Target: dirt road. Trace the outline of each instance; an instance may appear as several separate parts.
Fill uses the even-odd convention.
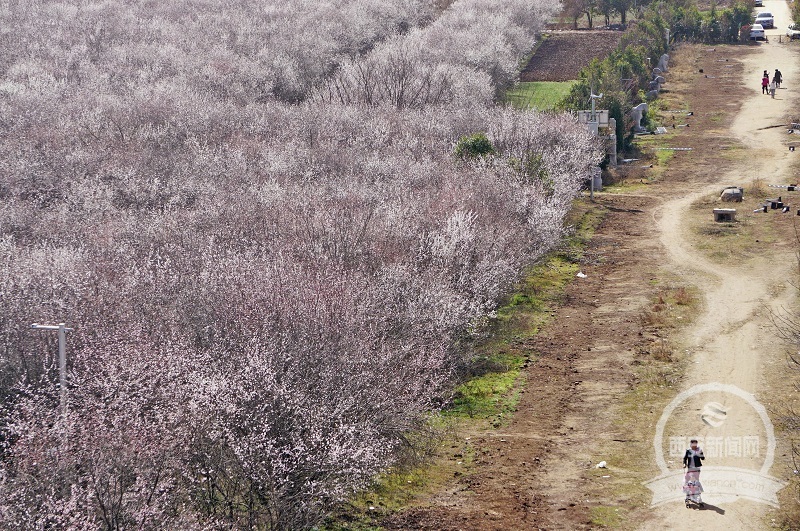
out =
[[[572,284],[549,325],[522,346],[536,355],[537,362],[528,369],[528,385],[512,421],[495,432],[463,434],[462,443],[451,450],[453,463],[474,454],[473,468],[449,481],[444,488],[381,522],[386,529],[486,530],[515,529],[594,529],[605,526],[633,529],[762,529],[774,514],[776,479],[787,476],[781,460],[782,440],[773,445],[770,428],[771,396],[786,355],[771,337],[770,312],[792,306],[794,291],[785,287],[794,263],[793,246],[778,237],[737,243],[750,252],[717,256],[697,244],[698,225],[709,228],[710,205],[699,210],[694,204],[728,184],[750,189],[754,176],[775,184],[792,182],[786,127],[790,106],[800,91],[799,44],[779,42],[774,29],[769,43],[754,47],[695,48],[672,67],[666,87],[684,98],[695,112],[689,129],[675,129],[674,146],[694,146],[694,151],[676,153],[658,183],[630,193],[599,194],[597,201],[608,213],[587,251],[586,277]],[[673,333],[650,325],[654,300],[684,286],[695,289],[703,307],[687,327]],[[681,455],[691,436],[702,438],[707,457],[704,473],[706,511],[683,508]],[[755,214],[736,203],[744,239],[757,232],[765,219],[789,229],[792,215]],[[760,93],[761,71],[780,68],[786,81],[774,99]],[[785,0],[766,0],[764,9],[774,12],[778,29],[789,24]],[[653,497],[641,484],[660,478],[660,500],[651,508]],[[685,367],[682,378],[673,368],[675,360]],[[609,469],[594,469],[599,460],[608,460]],[[794,192],[792,208],[800,207],[800,194]],[[663,106],[676,102],[665,93]]]
[[[796,177],[790,173],[792,153],[786,147],[787,127],[769,127],[786,123],[792,99],[797,98],[798,86],[786,82],[773,99],[761,93],[758,80],[762,71],[780,68],[786,80],[800,75],[795,47],[777,39],[778,30],[772,30],[768,44],[743,59],[744,82],[752,87],[730,130],[757,156],[725,172],[714,185],[665,204],[658,214],[660,236],[670,260],[681,276],[695,278],[694,283],[702,289],[705,305],[703,313],[685,333],[681,343],[690,351],[693,363],[682,386],[685,391],[701,384],[712,385],[708,391],[686,399],[686,415],[678,415],[671,427],[673,433],[705,439],[707,453],[709,444],[716,445],[700,479],[718,477],[734,482],[742,470],[770,473],[771,464],[769,424],[749,403],[722,390],[724,385],[732,385],[754,395],[759,402],[768,403],[770,382],[764,368],[785,361],[785,351],[770,344],[770,315],[792,306],[795,290],[786,288],[794,265],[791,249],[765,246],[760,258],[749,262],[721,264],[710,260],[690,244],[684,219],[691,203],[723,184],[747,187],[755,176],[765,176],[770,183],[788,183]],[[704,500],[707,504],[706,510],[681,511],[680,499],[659,507],[642,529],[759,529],[765,526],[765,516],[769,506],[762,499],[746,500],[743,488],[734,493],[718,487],[721,481],[706,481]],[[777,28],[784,28],[791,22],[787,5],[783,0],[766,0],[764,9],[774,13]],[[748,438],[754,446],[749,449],[727,447],[731,440],[738,443],[739,437]],[[672,461],[671,468],[680,470],[681,464],[680,457]],[[706,422],[693,409],[707,413]]]

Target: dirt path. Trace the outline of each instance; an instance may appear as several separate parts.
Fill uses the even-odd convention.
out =
[[[665,502],[652,509],[641,484],[665,472],[681,475],[680,457],[671,456],[670,436],[710,436],[706,478],[713,479],[713,466],[762,473],[767,454],[774,453],[763,420],[742,396],[731,396],[722,386],[696,394],[678,405],[663,429],[664,466],[660,471],[654,460],[654,440],[664,404],[700,384],[731,385],[762,402],[769,401],[769,372],[782,363],[785,351],[770,347],[769,311],[792,304],[792,291],[784,289],[793,261],[792,246],[748,244],[759,250],[746,260],[714,261],[694,245],[692,203],[725,185],[749,186],[754,176],[770,177],[772,183],[791,181],[785,128],[762,128],[785,123],[791,102],[800,91],[797,43],[778,43],[774,36],[768,45],[697,50],[669,74],[681,78],[696,112],[688,129],[676,129],[675,145],[694,145],[694,152],[677,153],[660,183],[629,194],[599,194],[597,201],[608,213],[591,243],[583,269],[589,276],[568,287],[563,306],[555,311],[551,324],[521,346],[538,359],[527,371],[528,384],[512,421],[495,433],[463,434],[461,443],[452,448],[453,463],[474,455],[473,468],[456,476],[440,492],[381,522],[386,529],[483,530],[550,529],[594,529],[606,525],[634,529],[760,529],[770,506],[723,493],[712,484],[706,485],[707,511],[686,511],[676,478],[669,480],[676,489]],[[695,286],[704,305],[689,327],[674,335],[648,325],[653,299],[677,286]],[[780,68],[787,81],[774,100],[759,93],[760,72]],[[677,359],[689,360],[682,380],[669,362],[658,364],[659,349],[665,344],[679,346]],[[718,404],[728,416],[716,427],[698,421],[707,404]],[[764,9],[774,12],[779,29],[789,24],[785,0],[766,0]],[[750,437],[749,454],[724,446],[739,437]],[[759,218],[737,205],[746,225],[760,223]],[[736,139],[752,150],[744,157],[730,156],[741,149]],[[776,464],[765,473],[780,477],[783,473]],[[650,394],[636,395],[644,378]],[[598,460],[608,460],[609,469],[594,469]],[[758,456],[753,453],[753,436],[758,440]],[[648,367],[644,376],[637,366]]]
[[[692,203],[712,190],[721,188],[718,184],[665,204],[660,212],[658,225],[662,242],[672,263],[681,275],[701,279],[695,282],[704,292],[705,310],[686,333],[682,343],[691,351],[693,363],[683,386],[684,390],[702,384],[733,385],[749,393],[762,402],[769,400],[769,382],[763,369],[767,366],[783,360],[784,352],[779,348],[769,348],[770,313],[792,306],[794,290],[785,288],[794,264],[791,249],[765,248],[762,259],[746,263],[715,264],[687,243],[684,214]],[[786,83],[773,99],[761,94],[756,82],[765,68],[771,73],[779,67],[787,80],[799,75],[796,52],[791,45],[778,43],[777,30],[772,30],[770,44],[763,45],[758,52],[748,55],[743,62],[744,83],[753,87],[731,128],[731,133],[740,139],[744,145],[756,149],[757,157],[723,174],[717,182],[747,187],[754,176],[769,175],[768,182],[787,183],[795,178],[790,172],[790,153],[785,145],[786,127],[768,128],[786,121],[792,99],[797,97],[796,85]],[[674,422],[672,429],[677,433],[705,437],[707,441],[740,436],[760,438],[759,452],[742,453],[728,451],[726,447],[716,453],[713,465],[756,470],[763,466],[768,443],[764,421],[754,409],[728,393],[713,390],[697,397],[693,405],[696,410],[712,402],[723,405],[728,413],[721,426],[710,426],[699,422],[699,415],[687,415]],[[768,505],[758,501],[747,501],[738,496],[721,494],[712,481],[706,488],[704,499],[714,510],[680,511],[680,500],[660,506],[642,529],[674,529],[687,526],[705,529],[758,529],[763,527]],[[774,12],[777,28],[785,28],[790,21],[788,6],[783,0],[767,0],[764,9]],[[677,458],[670,467],[680,471],[680,462]],[[734,478],[737,473],[728,470],[720,472]]]

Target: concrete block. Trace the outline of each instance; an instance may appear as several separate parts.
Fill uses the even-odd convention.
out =
[[[714,219],[715,222],[736,222],[736,209],[720,208],[718,209],[713,209]]]

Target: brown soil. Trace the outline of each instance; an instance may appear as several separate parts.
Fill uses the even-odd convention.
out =
[[[605,30],[580,30],[576,31],[562,31],[554,32],[546,36],[531,58],[520,76],[520,80],[524,82],[541,81],[565,81],[577,79],[580,70],[588,65],[592,59],[605,57],[615,49],[620,40],[623,33],[619,31]]]
[[[692,203],[712,197],[722,183],[747,186],[761,171],[787,183],[792,177],[784,129],[766,127],[788,121],[790,87],[774,100],[755,91],[762,64],[779,64],[783,72],[795,72],[796,50],[775,43],[774,48],[684,46],[673,55],[661,109],[692,109],[695,115],[663,113],[663,125],[677,125],[665,144],[675,147],[692,147],[694,151],[676,151],[666,168],[635,163],[619,170],[623,179],[650,184],[623,188],[620,192],[598,194],[597,205],[607,213],[591,244],[583,270],[588,277],[574,281],[551,323],[527,347],[539,360],[528,368],[527,386],[513,420],[495,431],[461,435],[462,447],[452,449],[454,460],[470,451],[475,457],[472,468],[435,494],[381,522],[388,529],[475,530],[526,529],[593,529],[604,526],[653,529],[677,528],[692,523],[704,529],[734,529],[748,522],[756,527],[775,513],[753,502],[736,501],[726,510],[685,512],[681,503],[650,509],[649,492],[640,485],[659,473],[653,462],[653,427],[663,407],[678,391],[698,382],[724,380],[751,391],[763,400],[768,389],[778,390],[783,350],[759,351],[754,346],[769,323],[769,308],[794,304],[790,291],[778,289],[792,265],[793,228],[789,215],[751,213],[753,204],[737,205],[743,222],[735,230],[750,243],[714,248],[713,226]],[[693,311],[690,305],[669,317],[662,317],[664,293],[686,289],[701,303]],[[758,231],[770,234],[772,247],[756,246]],[[735,309],[735,327],[718,316],[727,312],[724,303]],[[772,474],[784,477],[780,456]],[[608,469],[594,468],[599,460],[607,460]],[[779,441],[779,453],[787,454],[785,443]],[[794,193],[790,200],[800,204],[800,194]]]
[[[605,197],[597,201],[609,209],[609,213],[590,245],[589,254],[599,264],[583,268],[588,277],[572,284],[551,325],[527,346],[539,355],[538,362],[529,370],[528,383],[513,420],[499,431],[471,437],[465,444],[476,454],[474,472],[455,482],[457,486],[442,493],[424,505],[400,514],[384,524],[387,529],[475,530],[482,529],[589,528],[589,505],[584,502],[575,488],[583,483],[582,472],[590,468],[592,456],[581,447],[590,446],[584,422],[593,424],[592,434],[608,439],[622,438],[611,425],[612,419],[601,411],[634,382],[630,369],[636,347],[642,340],[642,325],[639,318],[640,308],[652,290],[650,267],[659,254],[657,242],[642,241],[644,227],[653,220],[648,213],[658,202],[650,198]]]

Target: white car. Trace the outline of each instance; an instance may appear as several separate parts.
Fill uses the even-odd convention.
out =
[[[774,27],[774,19],[773,15],[769,12],[759,12],[755,19],[755,24],[759,24],[766,29]]]
[[[754,0],[754,7],[763,7],[763,0]]]
[[[786,34],[790,39],[800,38],[800,25],[796,24],[792,24],[788,26],[788,28]]]
[[[760,40],[758,39],[765,40],[765,32],[763,26],[760,24],[752,24],[750,31],[750,39],[753,40]]]

